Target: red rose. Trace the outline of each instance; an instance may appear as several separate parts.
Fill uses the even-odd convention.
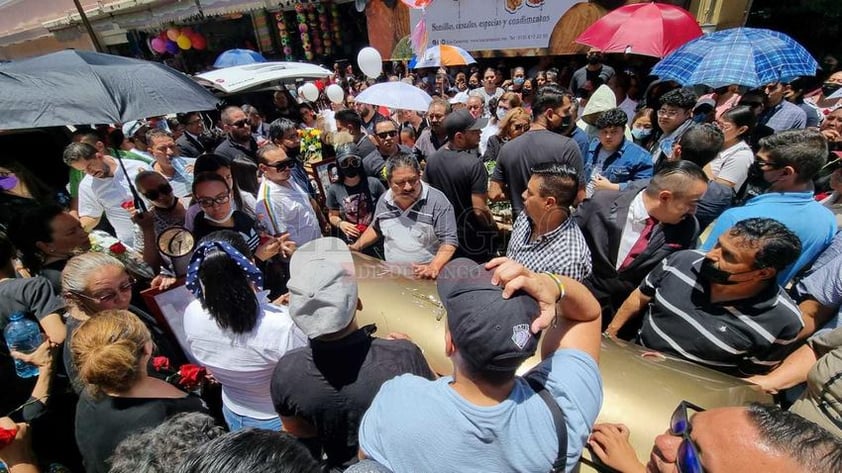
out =
[[[125,253],[127,250],[125,246],[120,242],[117,242],[109,246],[109,251],[117,255]]]
[[[12,429],[0,428],[0,450],[10,445],[15,439],[18,430],[16,427]]]
[[[132,209],[133,207],[134,209],[134,201],[132,200],[127,200],[123,202],[119,205],[124,209],[127,210],[127,211]]]
[[[179,372],[180,378],[179,384],[188,389],[192,389],[196,387],[204,380],[206,372],[206,368],[191,364],[186,364],[181,366]]]
[[[169,370],[170,366],[168,358],[164,356],[158,356],[152,358],[152,362],[153,368],[157,371],[165,370]]]

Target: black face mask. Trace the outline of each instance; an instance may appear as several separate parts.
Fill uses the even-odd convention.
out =
[[[746,274],[755,270],[753,270],[737,273],[731,273],[718,268],[712,260],[705,258],[700,268],[700,276],[709,281],[710,283],[722,285],[734,285],[744,281],[730,281],[730,278],[735,275]]]
[[[548,128],[549,130],[560,134],[564,134],[570,127],[572,123],[572,117],[568,115],[568,116],[563,117],[558,128]]]
[[[768,189],[771,185],[764,177],[764,172],[761,168],[757,163],[753,163],[750,167],[747,177],[747,181],[748,185],[757,190],[761,193]]]
[[[825,82],[821,88],[823,96],[826,98],[833,94],[835,92],[842,88],[842,84],[834,83],[829,83]]]
[[[344,177],[353,178],[359,176],[361,171],[361,167],[350,167],[346,168],[338,168],[341,169],[341,173]]]

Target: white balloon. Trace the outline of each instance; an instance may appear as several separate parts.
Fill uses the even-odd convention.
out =
[[[379,52],[374,47],[365,47],[358,54],[357,61],[358,59],[358,66],[363,73],[370,78],[375,79],[380,76],[382,69],[382,58]]]
[[[297,93],[296,97],[300,98],[299,99],[299,100],[304,97],[303,90],[303,86],[301,86],[297,88]]]
[[[305,83],[301,88],[301,92],[305,99],[312,102],[317,100],[319,96],[319,91],[315,84],[311,83]]]
[[[326,94],[330,101],[335,104],[339,104],[343,103],[344,95],[345,95],[342,87],[336,84],[332,84],[326,88]]]

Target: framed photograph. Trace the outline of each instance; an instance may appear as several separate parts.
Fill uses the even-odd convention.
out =
[[[331,158],[316,162],[311,164],[312,174],[312,179],[315,183],[315,186],[320,195],[324,198],[326,197],[326,192],[330,185],[338,180],[338,173],[336,167],[335,159]]]

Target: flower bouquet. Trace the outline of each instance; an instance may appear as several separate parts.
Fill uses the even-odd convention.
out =
[[[107,233],[100,230],[94,230],[89,234],[89,238],[91,245],[91,251],[103,253],[114,257],[124,264],[127,270],[133,275],[139,278],[146,279],[151,279],[155,277],[154,271],[143,259],[141,254],[132,248],[128,247],[112,236]]]
[[[184,364],[176,371],[172,369],[168,358],[164,356],[158,356],[152,358],[151,362],[156,372],[167,375],[164,381],[191,392],[200,392],[208,376],[206,368],[192,364]]]
[[[322,160],[322,144],[321,140],[322,130],[315,128],[308,128],[306,129],[298,130],[299,137],[301,138],[300,146],[300,150],[304,163],[310,163],[317,162]]]

